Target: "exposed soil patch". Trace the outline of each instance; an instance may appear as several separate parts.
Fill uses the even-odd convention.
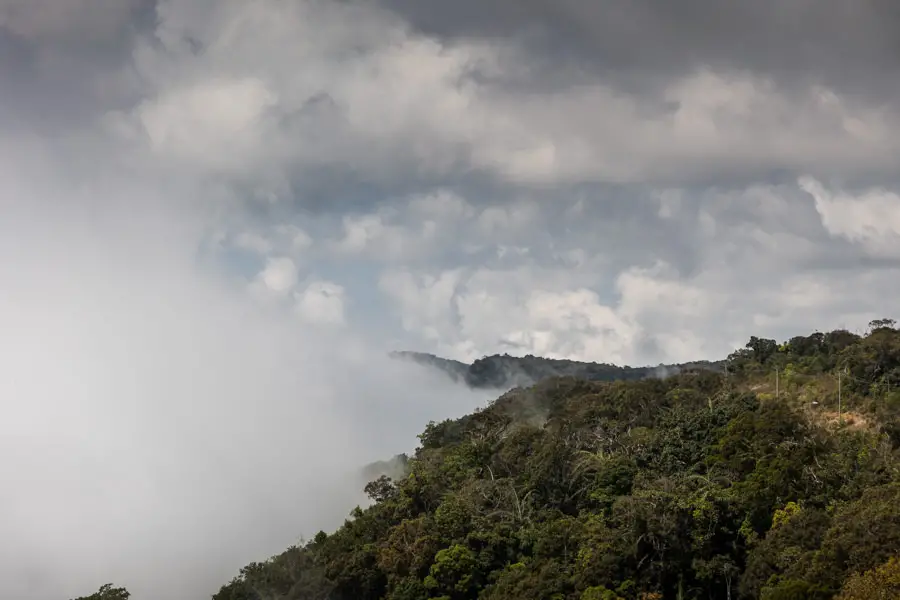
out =
[[[819,411],[819,417],[830,426],[835,426],[839,425],[839,421],[843,421],[843,426],[853,429],[864,429],[870,426],[870,422],[862,415],[858,413],[850,411],[843,412],[839,415],[837,411]]]

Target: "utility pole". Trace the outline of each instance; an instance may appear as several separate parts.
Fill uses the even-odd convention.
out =
[[[779,396],[779,371],[778,367],[775,368],[775,372],[776,378],[775,376],[776,382],[776,400]]]
[[[839,393],[838,396],[838,423],[842,422],[841,421],[842,397],[842,383],[841,376],[842,372],[840,369],[838,372]]]

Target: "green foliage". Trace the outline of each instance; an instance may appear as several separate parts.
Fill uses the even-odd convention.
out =
[[[690,368],[666,379],[623,376],[628,381],[604,381],[598,366],[592,381],[566,373],[502,395],[488,407],[459,419],[427,424],[416,452],[389,475],[380,467],[366,490],[375,504],[355,511],[341,528],[262,563],[253,563],[214,596],[213,600],[520,600],[760,599],[775,600],[871,597],[876,585],[893,585],[900,546],[900,397],[892,386],[900,382],[900,332],[883,319],[864,338],[845,331],[799,336],[783,343],[755,337],[726,360],[727,372]],[[489,383],[509,376],[512,357],[494,357],[458,372]],[[835,407],[840,374],[842,409],[857,416],[856,425],[835,426],[827,411]],[[528,356],[517,365],[535,377],[543,360]],[[777,394],[773,381],[776,367],[781,377]],[[554,369],[576,368],[561,362]]]
[[[600,586],[595,586],[585,590],[581,595],[580,600],[623,600],[623,598],[615,592],[604,587]]]
[[[788,502],[784,508],[776,510],[773,516],[771,530],[774,530],[788,522],[793,517],[801,512],[800,506],[795,502]]]
[[[893,557],[877,568],[861,573],[853,574],[845,583],[841,592],[838,596],[837,600],[892,600],[900,597],[900,558]]]
[[[761,600],[826,600],[833,596],[827,588],[821,585],[801,580],[785,580],[779,582],[773,586],[765,588],[761,596]]]
[[[847,504],[835,511],[830,527],[825,534],[820,547],[809,570],[811,578],[831,584],[836,590],[849,573],[865,571],[885,562],[894,555],[900,554],[900,483],[892,483],[866,490],[858,500]]]
[[[429,570],[429,574],[424,581],[424,585],[432,594],[439,593],[440,597],[455,600],[471,597],[472,593],[476,588],[478,577],[475,552],[463,545],[457,544],[449,548],[441,550],[436,554],[434,563]]]
[[[80,597],[73,600],[128,600],[130,597],[130,593],[124,588],[114,588],[112,583],[102,585],[99,590],[90,596]]]
[[[778,585],[784,580],[788,581],[805,576],[806,568],[810,563],[821,545],[824,536],[831,522],[831,516],[824,510],[813,508],[804,508],[793,514],[789,519],[783,520],[776,526],[749,552],[744,570],[740,578],[740,589],[744,597],[759,598],[763,592],[770,593],[773,586]]]

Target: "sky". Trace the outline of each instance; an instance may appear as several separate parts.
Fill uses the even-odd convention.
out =
[[[900,105],[900,6],[888,0],[762,0],[724,3],[713,0],[372,0],[0,0],[0,398],[5,414],[0,423],[0,538],[18,541],[0,549],[0,596],[27,600],[85,595],[109,580],[129,587],[136,600],[207,597],[245,565],[338,523],[363,496],[351,474],[359,465],[412,449],[426,422],[467,413],[490,399],[383,357],[391,349],[421,350],[464,361],[503,352],[639,365],[720,358],[756,335],[779,339],[841,327],[862,332],[870,319],[893,316],[900,285]]]

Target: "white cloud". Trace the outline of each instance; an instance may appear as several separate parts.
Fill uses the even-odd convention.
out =
[[[404,244],[407,232],[402,228],[385,223],[386,216],[378,213],[365,215],[349,215],[343,218],[343,237],[336,245],[336,249],[340,252],[358,254],[367,252],[380,251],[385,255],[394,257],[403,256]]]
[[[554,354],[566,358],[580,359],[586,356],[604,354],[621,363],[626,357],[623,353],[639,328],[620,318],[613,309],[602,304],[595,292],[585,289],[577,289],[564,292],[534,291],[525,305],[528,313],[529,330],[544,336],[539,354]]]
[[[820,86],[788,90],[767,77],[748,72],[701,69],[683,76],[650,97],[619,89],[612,82],[596,80],[541,91],[504,83],[531,73],[528,56],[510,40],[477,41],[469,37],[445,43],[412,31],[400,18],[369,5],[308,2],[185,2],[169,0],[160,4],[157,36],[163,46],[141,45],[135,66],[151,95],[135,112],[156,150],[206,168],[267,180],[294,169],[352,165],[353,171],[384,179],[413,172],[431,176],[477,169],[520,184],[571,183],[585,181],[692,181],[719,170],[754,174],[776,169],[838,174],[890,172],[900,130],[898,115],[891,108],[868,104]],[[203,49],[198,52],[183,41],[188,36]]]
[[[146,124],[156,147],[211,168],[243,168],[242,176],[270,177],[273,170],[353,163],[363,172],[394,171],[409,165],[430,173],[446,170],[459,159],[473,133],[470,85],[463,81],[470,69],[489,64],[493,54],[490,48],[471,43],[448,46],[411,32],[400,19],[369,5],[265,0],[252,3],[233,1],[188,3],[169,0],[160,3],[156,36],[163,48],[147,43],[138,49],[136,67],[155,97],[135,114]],[[199,53],[183,41],[188,37],[203,48]],[[233,97],[230,103],[220,103],[220,99]],[[198,107],[211,105],[208,114]],[[261,118],[266,110],[272,119]]]
[[[584,246],[552,250],[558,261],[546,263],[551,246],[535,243],[512,264],[444,270],[421,267],[414,271],[391,272],[382,279],[382,290],[395,302],[405,329],[419,335],[427,347],[465,360],[496,352],[526,353],[630,364],[721,358],[754,334],[783,338],[813,330],[862,324],[877,315],[890,313],[889,294],[880,290],[891,289],[896,273],[891,270],[815,269],[817,261],[828,261],[836,249],[814,222],[817,206],[798,194],[799,188],[757,185],[741,190],[692,194],[684,190],[660,192],[666,207],[658,222],[646,221],[634,239],[593,235],[600,217],[579,215],[568,234]],[[851,204],[858,214],[839,219],[827,229],[859,230],[894,240],[890,222],[892,203],[880,202]],[[697,255],[671,256],[653,236],[696,250]],[[520,231],[521,240],[538,240],[536,226]],[[543,224],[558,207],[547,208],[533,222]],[[691,263],[678,268],[674,261],[690,257]],[[859,223],[879,223],[877,231]],[[676,228],[673,233],[659,227]]]
[[[266,255],[273,251],[273,246],[270,240],[257,233],[249,232],[242,232],[235,237],[234,242],[235,246],[242,249],[251,251],[261,255]]]
[[[292,259],[285,257],[278,257],[268,259],[265,267],[260,273],[258,277],[258,282],[262,284],[267,290],[279,295],[283,295],[289,293],[296,285],[298,280],[297,267]]]
[[[261,146],[265,143],[262,127],[265,111],[277,104],[277,97],[260,80],[253,78],[205,80],[182,89],[167,90],[158,98],[143,103],[137,110],[138,119],[149,137],[153,151],[216,170],[242,168],[265,152]]]
[[[663,262],[650,269],[632,268],[620,274],[616,280],[616,287],[622,298],[621,312],[633,318],[637,318],[647,311],[663,307],[677,315],[699,318],[707,316],[717,300],[710,296],[707,291],[695,287],[677,277]]]
[[[433,342],[441,341],[455,326],[453,302],[462,273],[458,270],[444,271],[437,276],[426,275],[422,277],[417,277],[409,271],[386,271],[379,279],[379,289],[397,303],[403,327],[408,331],[420,333],[427,339]]]
[[[226,226],[219,235],[218,245],[224,248],[234,248],[268,260],[280,259],[284,266],[284,259],[291,260],[294,264],[296,271],[311,258],[314,250],[315,241],[309,233],[299,226],[292,224],[279,224],[240,229],[248,225],[239,219],[236,224],[231,224],[231,229],[238,228],[233,232]]]
[[[600,82],[542,93],[506,95],[485,85],[473,99],[490,116],[473,148],[472,164],[521,183],[557,183],[579,181],[647,182],[700,179],[711,170],[740,170],[754,172],[773,168],[804,169],[835,173],[853,173],[858,169],[888,171],[896,138],[886,132],[900,129],[897,115],[881,107],[856,104],[830,90],[811,87],[798,95],[778,87],[773,81],[747,73],[719,73],[702,70],[675,82],[654,98],[636,97]],[[653,101],[673,109],[649,109]]]
[[[523,231],[534,232],[536,221],[540,216],[539,208],[536,203],[526,202],[520,202],[513,205],[505,206],[490,206],[481,211],[474,224],[478,232],[486,238],[498,239],[504,239],[510,234],[514,235],[519,234]]]
[[[314,242],[313,238],[304,230],[294,225],[280,225],[275,228],[276,233],[280,236],[287,239],[289,247],[292,253],[296,255],[302,254],[313,246]]]
[[[465,198],[438,188],[432,194],[416,195],[396,200],[393,206],[380,206],[370,213],[345,215],[342,219],[342,229],[339,235],[330,245],[331,250],[337,254],[395,263],[421,262],[455,249],[465,243],[473,244],[484,243],[484,233],[480,230],[471,228],[471,219],[479,213]],[[488,208],[482,210],[481,215],[494,209]]]
[[[453,192],[443,189],[438,189],[431,193],[414,196],[409,199],[408,206],[412,213],[420,215],[426,219],[439,221],[442,226],[468,219],[475,215],[475,208],[463,197]]]
[[[1,261],[0,358],[8,373],[0,381],[3,417],[0,423],[0,477],[15,494],[0,498],[0,531],[17,544],[0,548],[0,596],[22,599],[81,596],[110,581],[127,586],[136,598],[179,599],[213,593],[245,564],[279,552],[298,538],[337,526],[363,495],[355,474],[358,466],[415,447],[415,436],[428,420],[462,414],[484,403],[486,397],[444,384],[443,379],[384,359],[384,347],[347,330],[311,327],[286,306],[260,307],[245,290],[196,253],[214,221],[205,203],[189,202],[204,187],[120,176],[112,156],[99,156],[94,171],[71,174],[66,166],[0,150],[6,157],[0,193],[4,216],[0,223],[0,254],[17,260]],[[297,309],[317,322],[339,323],[345,294],[334,284],[321,280],[302,287]],[[295,264],[287,257],[271,257],[258,282],[283,293],[297,288]]]
[[[539,272],[526,270],[512,272],[481,269],[471,272],[453,270],[434,275],[417,276],[408,272],[388,272],[381,279],[381,290],[398,303],[398,312],[406,329],[420,334],[440,351],[461,359],[472,360],[486,353],[499,352],[527,353],[576,359],[599,358],[621,362],[635,358],[629,343],[638,330],[636,325],[620,318],[613,309],[602,304],[595,292],[585,289],[547,288],[553,283],[548,279],[542,280]]]
[[[345,291],[342,286],[328,281],[310,281],[303,291],[295,294],[296,309],[299,315],[307,322],[318,325],[343,325],[345,321],[344,309],[345,297]]]
[[[799,180],[800,187],[813,197],[824,227],[833,235],[861,245],[873,254],[884,256],[900,257],[900,195],[884,189],[870,189],[854,195],[839,191],[829,191],[818,181],[809,177],[804,177]]]

